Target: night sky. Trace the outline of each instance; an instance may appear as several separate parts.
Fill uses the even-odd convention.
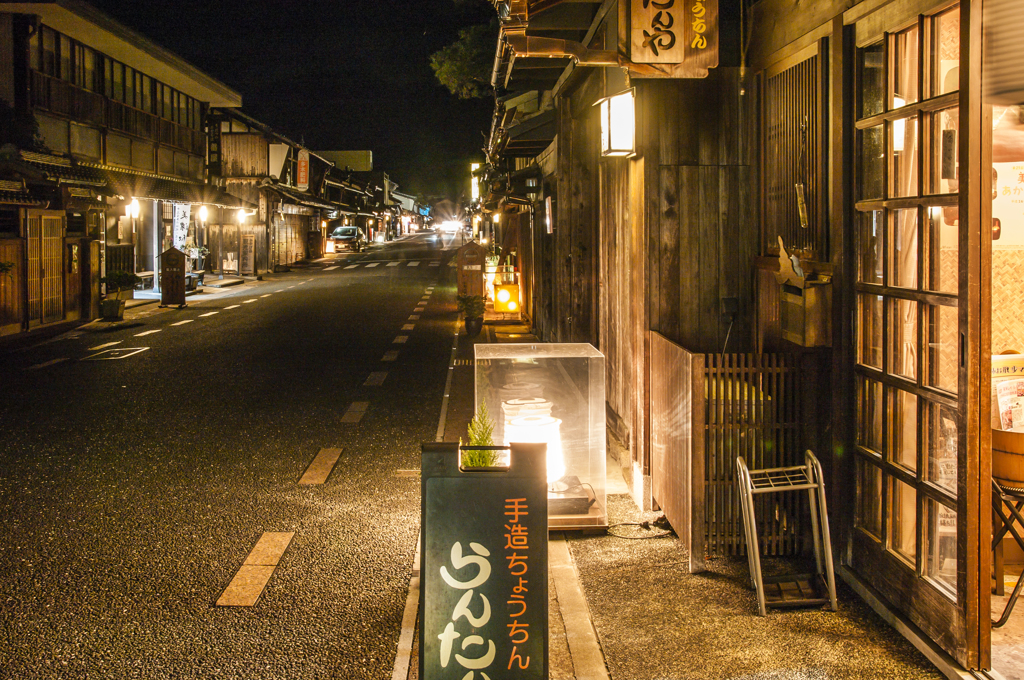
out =
[[[375,169],[386,171],[400,186],[399,190],[425,196],[443,194],[455,199],[468,188],[468,164],[483,159],[484,132],[489,130],[493,99],[458,100],[434,78],[428,56],[456,39],[460,28],[489,21],[496,14],[488,0],[178,0],[174,1],[88,0],[92,5],[183,58],[242,94],[244,112],[313,150],[372,149]]]

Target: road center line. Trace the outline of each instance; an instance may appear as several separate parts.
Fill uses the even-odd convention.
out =
[[[134,338],[135,337],[140,337],[152,334],[161,332],[162,329],[154,329],[135,334]]]
[[[239,305],[235,304],[237,305],[232,305],[225,308],[225,310],[229,310],[240,307],[240,305]]]
[[[329,449],[321,449],[298,482],[299,485],[316,485],[323,484],[330,474],[342,453],[342,449],[338,448],[333,448]]]
[[[399,355],[399,350],[393,350],[385,353],[381,360],[383,362],[391,362],[396,361]]]
[[[415,324],[404,324],[401,329],[401,330],[406,331],[410,331],[414,330],[415,326]]]
[[[378,266],[379,266],[380,263],[378,262],[373,262],[366,265],[367,268],[374,268]]]
[[[353,402],[343,415],[340,420],[341,423],[359,423],[361,419],[365,414],[369,404],[369,402]]]
[[[200,317],[207,317],[218,314],[220,312],[216,311],[212,311],[212,312],[205,313],[200,315]]]
[[[295,532],[264,532],[228,586],[217,601],[217,606],[253,606],[260,596],[293,537]]]
[[[25,368],[26,371],[36,370],[48,367],[68,360],[68,357],[62,357],[38,364],[31,366]]]
[[[399,335],[393,340],[393,344],[403,344],[407,342],[409,336],[401,335]]]
[[[419,313],[424,311],[426,309],[422,306],[416,306],[418,307],[414,308],[414,312]]]
[[[400,262],[394,261],[395,262],[390,262],[385,266],[390,267],[395,267],[399,266]]]
[[[269,297],[273,294],[271,293],[269,293],[267,294],[261,295],[258,297],[263,298]]]
[[[410,315],[408,318],[408,320],[413,321],[419,320],[421,316],[417,315]]]
[[[419,261],[411,261],[408,266],[411,267],[418,267],[420,263]]]
[[[121,341],[115,341],[111,342],[108,342],[92,348],[90,348],[86,351],[97,351],[109,347],[116,345],[121,343]]]
[[[345,267],[346,271],[348,269],[353,269],[359,267],[359,264],[353,264]]]
[[[182,320],[182,321],[171,324],[173,326],[179,326],[191,323],[195,320],[191,319],[187,319],[189,320]]]
[[[248,304],[256,301],[258,300],[254,298],[254,299],[245,300],[241,303],[244,304]]]
[[[335,266],[331,266],[324,268],[323,272],[332,271],[337,269],[340,267],[337,265],[333,265]]]
[[[386,379],[389,372],[386,371],[380,371],[376,372],[371,372],[364,383],[363,386],[381,386]]]

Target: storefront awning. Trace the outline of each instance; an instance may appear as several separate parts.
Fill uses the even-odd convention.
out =
[[[226,193],[212,185],[168,178],[126,172],[107,168],[104,172],[109,189],[127,199],[136,198],[195,204],[202,204],[224,208],[235,208],[256,209],[255,205]]]
[[[274,185],[267,187],[278,193],[285,201],[304,206],[314,208],[337,211],[350,211],[350,208],[342,204],[338,204],[321,200],[310,195],[293,188],[280,185]]]

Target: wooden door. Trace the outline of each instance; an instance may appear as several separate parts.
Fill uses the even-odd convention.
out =
[[[979,300],[977,281],[979,242],[978,187],[971,182],[980,148],[977,93],[970,70],[981,44],[973,40],[971,4],[904,3],[861,17],[856,23],[855,135],[856,171],[850,181],[854,199],[855,361],[855,499],[849,565],[920,629],[968,669],[987,664],[987,593],[979,588],[978,573],[987,559],[980,540],[980,526],[989,520],[987,485],[980,484],[980,442],[978,436]],[[961,36],[972,36],[970,43],[961,44]]]
[[[33,212],[26,218],[26,227],[28,262],[28,306],[30,326],[55,322],[64,319],[64,291],[63,268],[64,214],[57,212]]]

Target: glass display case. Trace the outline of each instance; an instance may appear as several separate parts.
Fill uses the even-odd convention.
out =
[[[543,442],[548,444],[548,477],[549,527],[553,529],[579,529],[607,527],[606,491],[605,377],[604,356],[590,344],[479,344],[475,346],[475,404],[478,412],[483,403],[494,422],[494,445],[507,445],[513,442]]]

